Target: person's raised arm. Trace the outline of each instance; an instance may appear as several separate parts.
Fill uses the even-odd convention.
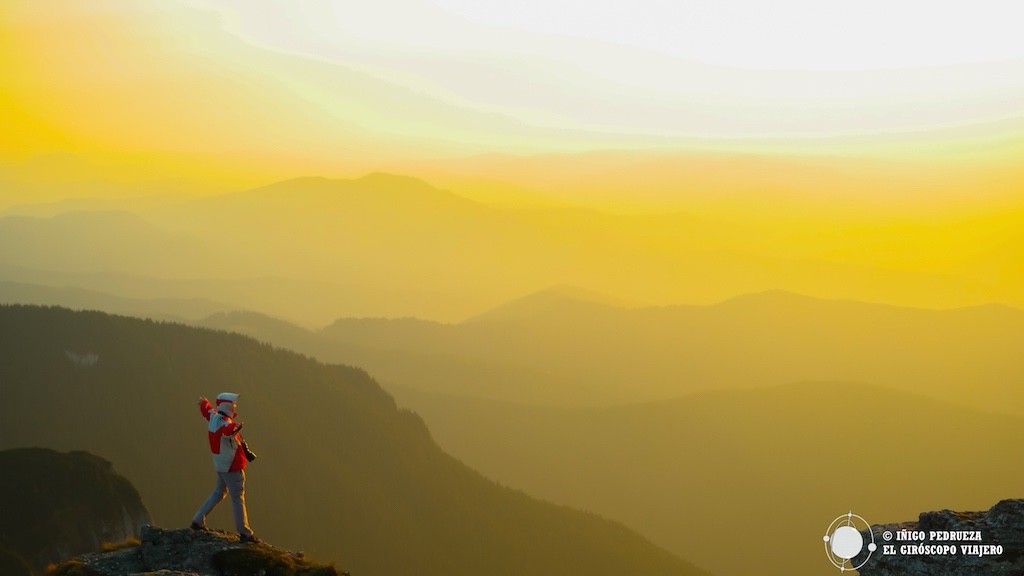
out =
[[[198,403],[200,412],[206,420],[210,419],[213,409],[212,404],[204,397],[200,397]]]

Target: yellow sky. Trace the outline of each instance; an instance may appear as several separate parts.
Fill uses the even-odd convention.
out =
[[[717,53],[710,39],[700,45],[668,45],[667,27],[654,27],[660,4],[640,5],[617,37],[604,20],[618,14],[611,6],[594,10],[589,18],[573,23],[570,6],[549,2],[549,20],[541,20],[538,6],[525,5],[522,17],[496,21],[505,12],[496,4],[485,14],[465,3],[404,0],[360,8],[322,0],[299,5],[165,0],[145,4],[115,0],[57,4],[14,0],[0,9],[1,121],[9,128],[0,144],[0,158],[17,163],[42,153],[71,152],[105,168],[121,165],[137,179],[159,171],[201,179],[227,178],[240,183],[307,173],[352,174],[396,161],[502,152],[529,153],[599,149],[752,150],[765,153],[830,151],[842,154],[906,154],[1007,155],[1020,153],[1024,60],[998,40],[1000,31],[971,28],[973,34],[993,36],[965,56],[923,61],[912,30],[892,58],[911,67],[878,70],[878,49],[852,46],[844,55],[836,42],[818,51],[833,54],[837,70],[823,70],[821,61],[799,61],[791,45],[762,50],[765,32],[750,31],[749,44],[737,46],[737,33],[751,26],[750,14],[737,18]],[[648,11],[652,33],[664,36],[660,45],[645,45],[635,31]],[[811,30],[824,15],[810,9],[802,29]],[[731,13],[706,13],[702,17],[722,27]],[[860,18],[848,26],[865,33],[882,34]],[[748,68],[736,67],[745,53],[751,57]],[[930,31],[920,43],[934,42]]]

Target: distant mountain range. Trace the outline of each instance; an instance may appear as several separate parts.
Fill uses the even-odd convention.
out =
[[[496,209],[436,188],[413,177],[376,173],[357,179],[298,178],[232,194],[200,198],[151,216],[169,227],[209,238],[211,242],[235,253],[257,256],[264,268],[279,276],[361,284],[393,291],[415,291],[460,295],[465,310],[477,310],[510,293],[507,284],[531,283],[557,260],[579,259],[580,249],[554,240],[513,211]],[[514,279],[506,272],[516,270]]]
[[[10,266],[56,270],[68,273],[108,272],[165,277],[209,274],[213,270],[225,267],[225,262],[217,257],[217,250],[205,245],[195,237],[168,231],[154,225],[134,214],[121,211],[73,211],[46,218],[11,216],[0,218],[0,263]]]
[[[170,314],[192,319],[218,311],[249,309],[284,318],[305,326],[318,327],[334,318],[370,312],[378,316],[407,316],[424,305],[448,315],[461,314],[465,306],[449,295],[398,289],[392,290],[356,284],[339,284],[327,281],[291,279],[274,276],[223,278],[218,277],[173,279],[108,272],[73,273],[0,265],[0,277],[5,284],[9,303],[57,304],[77,308],[85,307],[142,316]],[[168,302],[221,303],[211,309],[202,304],[195,307],[198,317],[187,304],[184,311],[178,303],[167,307]]]
[[[1019,342],[1024,341],[1024,312],[1004,306],[987,306],[940,311],[816,299],[783,292],[755,294],[708,307],[618,308],[559,289],[532,295],[460,324],[449,325],[417,320],[342,319],[318,334],[253,314],[235,313],[208,318],[203,324],[242,332],[314,355],[369,366],[402,404],[421,414],[442,446],[499,480],[556,501],[567,502],[620,519],[671,550],[723,574],[817,574],[818,541],[790,554],[780,554],[774,541],[766,539],[755,554],[730,554],[735,544],[726,538],[709,545],[701,538],[709,524],[743,525],[747,517],[764,518],[789,534],[824,530],[817,525],[852,507],[881,520],[936,506],[982,507],[1014,493],[1013,480],[1023,472],[1008,456],[1019,439]],[[634,404],[600,408],[587,405],[630,401]]]
[[[668,398],[699,390],[758,387],[807,380],[856,380],[943,398],[991,410],[1015,410],[1024,404],[1014,393],[1015,383],[1024,377],[1024,366],[1017,360],[1024,351],[1024,310],[994,305],[940,311],[811,298],[777,291],[736,298],[711,306],[619,308],[549,292],[533,295],[462,323],[449,325],[409,320],[340,319],[320,333],[342,344],[338,351],[352,355],[348,361],[367,367],[384,381],[431,391],[521,402],[572,405],[643,401]]]
[[[736,295],[778,288],[800,293],[907,305],[941,307],[999,301],[1018,305],[1021,282],[1011,257],[1019,239],[1013,219],[926,227],[872,228],[862,215],[787,216],[780,221],[743,212],[718,217],[685,213],[631,215],[568,207],[516,209],[477,202],[409,176],[375,173],[356,179],[297,178],[232,193],[191,198],[167,196],[135,201],[81,200],[12,208],[0,221],[0,267],[47,275],[88,275],[91,283],[37,281],[26,275],[0,274],[0,280],[86,288],[134,298],[208,298],[313,325],[323,325],[340,316],[411,316],[459,322],[515,298],[549,286],[568,285],[612,295],[611,300],[641,303],[716,302]],[[128,276],[162,284],[163,293],[129,293],[114,279]],[[922,259],[920,248],[948,242],[955,255]],[[871,247],[890,246],[892,264]],[[966,237],[961,247],[948,239]]]
[[[531,295],[455,325],[414,319],[344,318],[317,332],[251,312],[217,314],[199,321],[199,325],[239,332],[323,359],[365,366],[386,386],[531,404],[587,406],[667,399],[695,391],[761,387],[810,380],[854,380],[939,398],[987,410],[1015,412],[1024,402],[1013,393],[1014,382],[1023,377],[1018,343],[1024,338],[1024,310],[995,305],[948,310],[913,309],[846,301],[823,300],[775,291],[741,297],[712,306],[619,308],[602,303],[597,295],[581,301],[560,288]]]
[[[708,524],[744,525],[746,517],[760,518],[788,534],[823,531],[817,524],[853,507],[880,521],[935,506],[983,507],[1014,492],[1013,480],[1023,472],[1010,456],[1019,437],[1019,342],[1024,341],[1024,312],[997,305],[939,311],[816,299],[780,292],[755,294],[708,307],[618,308],[559,289],[530,296],[455,326],[417,320],[343,319],[317,334],[252,314],[236,313],[207,318],[203,324],[238,331],[315,355],[370,366],[402,404],[422,415],[441,445],[497,479],[555,501],[567,502],[620,519],[669,549],[723,574],[817,574],[818,542],[782,555],[771,538],[753,546],[759,553],[734,555],[732,540],[701,540]],[[587,408],[596,399],[627,405]]]
[[[11,304],[58,305],[70,308],[84,310],[99,310],[111,313],[161,320],[187,322],[201,319],[216,313],[231,310],[232,306],[224,303],[198,298],[192,299],[156,298],[150,299],[117,297],[98,291],[72,287],[56,287],[0,281],[0,302]]]
[[[1019,416],[997,415],[877,386],[853,383],[809,382],[761,389],[697,393],[674,400],[607,408],[579,409],[537,407],[406,390],[396,392],[400,401],[422,415],[441,446],[492,478],[535,495],[621,520],[667,549],[723,575],[815,576],[832,570],[821,551],[821,536],[834,518],[851,510],[876,524],[916,517],[920,509],[982,509],[1001,499],[1019,494],[1024,465],[1015,454],[1024,434],[1024,421]]]
[[[84,449],[106,455],[137,486],[158,524],[185,526],[214,481],[203,424],[195,398],[227,390],[239,392],[241,419],[247,423],[246,437],[260,456],[248,471],[247,496],[252,526],[266,540],[289,548],[301,545],[320,559],[340,558],[355,573],[450,575],[463,574],[704,574],[695,568],[616,523],[529,498],[525,494],[498,486],[440,450],[419,416],[397,409],[393,399],[360,369],[325,364],[236,335],[177,325],[54,308],[1,306],[0,315],[0,394],[0,447],[43,446],[61,450]],[[214,527],[229,527],[230,506],[222,506],[209,521]]]
[[[870,217],[809,217],[777,222],[762,215],[717,219],[683,214],[625,216],[571,208],[499,209],[407,177],[375,174],[356,180],[301,178],[225,195],[120,206],[110,202],[66,204],[74,211],[28,206],[0,219],[0,300],[102,309],[235,331],[327,361],[366,368],[405,406],[419,411],[441,444],[506,484],[622,520],[673,553],[729,575],[759,572],[757,561],[715,545],[699,547],[689,517],[703,530],[724,523],[720,507],[794,519],[792,529],[813,529],[790,510],[830,511],[835,500],[817,491],[831,482],[808,463],[846,471],[837,453],[859,461],[903,455],[863,451],[890,441],[869,423],[864,445],[807,415],[834,414],[827,405],[860,405],[860,415],[908,414],[931,433],[948,429],[975,439],[958,419],[998,439],[969,462],[984,490],[956,470],[945,486],[918,489],[915,507],[978,506],[955,498],[1008,496],[1002,480],[1018,474],[1004,458],[1014,424],[988,412],[1016,414],[1024,407],[1017,385],[1023,377],[1024,311],[997,303],[948,309],[948,302],[1020,302],[1019,232],[1014,213],[925,226],[872,227]],[[251,350],[268,350],[244,339],[195,342],[210,334],[182,329],[117,319],[118,337],[84,329],[56,337],[47,329],[12,331],[3,382],[28,382],[51,395],[78,435],[22,426],[22,412],[2,412],[3,440],[108,452],[145,491],[155,492],[157,518],[191,514],[207,477],[198,464],[184,473],[195,495],[167,490],[159,460],[120,464],[138,453],[138,445],[92,426],[94,413],[117,422],[120,414],[87,393],[115,404],[137,402],[165,428],[187,435],[164,406],[192,403],[183,388],[253,387],[260,397],[289,408],[287,422],[309,419],[279,382],[305,382],[320,391],[311,405],[335,407],[384,395],[376,386],[339,388],[334,370],[284,359],[285,369]],[[385,433],[339,407],[337,419],[398,455],[383,462],[362,445],[337,444],[339,454],[315,473],[345,479],[309,524],[280,499],[266,511],[271,535],[333,554],[333,520],[353,513],[362,529],[346,524],[341,541],[374,553],[346,565],[394,571],[407,559],[460,539],[504,560],[510,552],[478,541],[472,497],[441,510],[417,496],[412,477],[425,469],[487,502],[489,490],[443,463],[419,422],[377,398]],[[922,459],[903,458],[903,476],[927,483],[944,455],[913,434],[905,445]],[[909,512],[877,483],[861,499],[884,503],[869,513]],[[384,521],[400,528],[409,552],[382,549]],[[424,524],[408,510],[425,511],[461,528],[442,534]],[[301,445],[311,436],[290,432],[267,443],[288,462],[288,442]],[[635,552],[649,567],[680,566],[637,543]],[[33,407],[44,399],[20,387],[4,404]],[[39,357],[62,368],[30,376],[18,371]],[[865,382],[848,388],[822,385],[785,393],[793,382]],[[401,495],[397,503],[360,487],[377,483]],[[331,424],[314,422],[313,437],[338,439]],[[673,467],[678,454],[697,454],[685,473]],[[174,443],[156,440],[160,452],[188,458]],[[671,422],[697,422],[646,429],[663,410]],[[90,373],[72,359],[94,354],[100,359]],[[719,394],[726,405],[678,405]],[[714,489],[732,494],[735,506],[705,496]],[[872,304],[863,301],[908,302],[947,310]],[[295,479],[266,476],[272,493]],[[498,538],[538,554],[540,543]],[[346,382],[369,382],[355,369],[337,377]],[[713,305],[649,306],[651,302],[719,302]],[[135,363],[108,368],[109,352]],[[346,466],[352,458],[370,473],[365,479]],[[447,488],[427,492],[438,502],[449,502]],[[864,486],[888,469],[867,466],[876,476],[859,478]],[[934,251],[935,262],[919,259],[921,246]],[[571,533],[577,519],[552,521]],[[252,405],[268,421],[279,411]],[[181,396],[152,400],[151,389]],[[794,293],[825,294],[846,299],[811,298]],[[893,405],[863,404],[874,395]],[[212,351],[233,360],[229,371]],[[311,480],[301,480],[303,492],[316,489]],[[433,568],[451,572],[440,558]]]

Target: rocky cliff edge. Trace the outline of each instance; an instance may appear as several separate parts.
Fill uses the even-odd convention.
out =
[[[946,510],[921,513],[918,521],[874,526],[861,532],[864,542],[875,542],[877,547],[868,558],[866,549],[851,561],[852,566],[861,566],[858,572],[862,576],[1017,576],[1024,573],[1024,500],[1002,500],[987,511],[961,512]]]
[[[85,554],[64,562],[49,571],[54,576],[324,576],[348,576],[332,565],[316,564],[305,559],[302,553],[282,550],[267,544],[241,544],[235,534],[216,531],[193,531],[189,529],[166,530],[153,526],[146,526],[142,528],[139,544],[130,541],[117,550]]]

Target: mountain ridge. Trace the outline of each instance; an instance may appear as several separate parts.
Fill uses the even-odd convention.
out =
[[[508,574],[623,573],[699,575],[703,572],[615,522],[536,499],[494,483],[439,449],[421,418],[396,406],[395,400],[361,369],[317,361],[237,334],[90,312],[26,306],[0,306],[0,338],[9,343],[0,349],[0,446],[41,445],[59,449],[88,448],[111,457],[134,481],[157,521],[185,524],[208,493],[212,472],[202,419],[195,407],[195,396],[229,390],[240,393],[247,440],[260,455],[247,474],[247,496],[251,526],[262,538],[291,547],[300,543],[320,558],[342,557],[355,573],[411,573],[441,576],[456,574]],[[213,527],[229,524],[230,508],[222,505],[208,521]],[[46,422],[33,417],[34,406],[47,406]],[[139,450],[139,437],[124,430],[145,430],[145,450]],[[92,363],[74,362],[69,353],[94,357]],[[95,421],[118,421],[118,429],[94,426]]]
[[[0,264],[29,268],[39,266],[45,269],[74,273],[117,272],[131,274],[150,274],[163,277],[175,274],[197,274],[204,270],[222,270],[227,266],[224,255],[216,248],[206,245],[196,236],[159,226],[131,212],[120,210],[74,210],[47,217],[19,216],[0,216]]]
[[[424,417],[438,442],[485,473],[515,487],[621,519],[663,545],[722,575],[740,576],[751,573],[808,576],[821,573],[820,538],[788,543],[782,555],[777,541],[746,542],[746,555],[729,554],[734,542],[702,539],[702,526],[739,525],[751,517],[772,519],[772,527],[785,533],[815,533],[849,507],[868,518],[877,519],[941,505],[972,506],[1013,492],[1015,479],[1024,469],[1015,459],[1006,457],[1020,441],[1021,419],[875,385],[851,382],[805,382],[761,388],[701,392],[666,401],[613,407],[563,408],[397,390],[396,397]]]
[[[901,305],[857,299],[819,297],[781,289],[771,289],[750,293],[737,295],[718,302],[709,306],[723,306],[762,305],[782,302],[806,306],[824,303],[843,304],[849,306],[860,306],[866,308],[894,310],[898,309],[934,312],[950,312],[964,310],[986,310],[991,309],[1001,311],[1017,313],[1024,313],[1024,309],[1008,304],[997,302],[938,308]],[[672,308],[676,306],[661,306],[655,308]],[[687,304],[682,307],[692,307]]]
[[[1024,338],[1024,311],[998,304],[939,310],[816,298],[776,290],[734,298],[718,304],[617,308],[544,297],[515,301],[516,314],[493,315],[494,322],[468,322],[452,325],[422,325],[422,329],[405,329],[401,323],[367,320],[357,323],[341,319],[320,332],[326,336],[391,355],[360,360],[388,382],[430,390],[530,402],[530,391],[549,399],[555,387],[521,377],[518,387],[490,387],[487,380],[471,381],[441,360],[458,358],[521,369],[554,370],[574,382],[575,398],[587,397],[599,403],[616,403],[669,398],[700,389],[747,387],[796,381],[842,379],[877,383],[909,391],[918,391],[975,406],[1014,410],[1006,401],[1010,385],[1021,372],[1015,357],[1016,342]],[[553,403],[573,404],[571,396]],[[633,382],[624,395],[622,382]]]
[[[421,207],[426,199],[452,209],[462,209],[473,208],[484,211],[491,211],[487,206],[446,190],[439,189],[426,181],[411,175],[377,171],[355,178],[332,178],[320,176],[299,176],[248,189],[196,199],[191,202],[200,205],[210,205],[232,203],[248,199],[258,199],[262,201],[276,200],[281,201],[283,196],[289,197],[292,206],[315,201],[326,202],[328,209],[339,202],[351,202],[373,192],[380,199],[391,199],[404,203],[411,202]]]
[[[503,322],[516,319],[540,317],[559,307],[571,306],[580,311],[590,308],[638,308],[626,301],[594,291],[567,284],[560,284],[527,295],[463,320],[460,324],[469,324],[477,322]]]
[[[132,298],[115,296],[101,291],[66,286],[60,287],[0,280],[0,302],[11,304],[46,305],[57,305],[72,309],[87,310],[94,310],[137,317],[183,322],[194,321],[214,313],[234,309],[226,303],[199,298]]]

